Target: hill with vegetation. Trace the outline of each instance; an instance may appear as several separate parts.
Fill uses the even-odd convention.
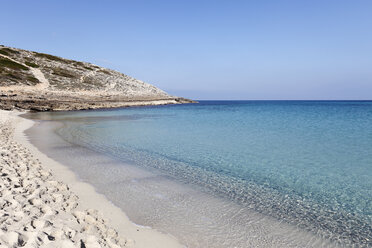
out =
[[[194,101],[183,98],[172,96],[154,86],[131,77],[119,72],[105,68],[89,63],[71,60],[48,54],[18,49],[0,45],[0,108],[5,109],[11,109],[16,108],[40,111],[57,110],[69,110],[107,108],[146,105],[189,103]]]

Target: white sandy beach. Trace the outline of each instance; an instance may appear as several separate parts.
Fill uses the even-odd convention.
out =
[[[18,116],[21,112],[12,112],[0,110],[0,163],[1,169],[0,192],[0,247],[135,247],[183,247],[177,240],[169,235],[163,234],[150,228],[138,226],[132,223],[121,209],[115,206],[102,195],[97,193],[91,185],[78,181],[75,175],[66,167],[56,162],[42,153],[28,141],[23,132],[33,125],[33,121],[22,118]]]

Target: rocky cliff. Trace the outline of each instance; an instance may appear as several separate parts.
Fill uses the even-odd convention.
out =
[[[172,96],[154,86],[131,77],[116,71],[94,65],[90,63],[75,61],[47,54],[13,48],[0,45],[0,108],[5,109],[10,109],[17,108],[40,111],[57,110],[71,110],[105,108],[133,106],[148,105],[190,103],[194,101],[183,98]]]

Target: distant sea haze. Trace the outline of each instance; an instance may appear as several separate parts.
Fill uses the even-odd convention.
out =
[[[213,247],[210,242],[220,238],[221,247],[246,247],[251,244],[266,247],[303,247],[340,246],[371,247],[372,240],[372,101],[201,101],[197,104],[94,111],[55,113],[48,114],[47,118],[65,123],[56,132],[63,140],[87,150],[89,154],[99,154],[116,162],[104,163],[91,163],[91,167],[75,163],[73,170],[81,177],[90,182],[116,204],[124,209],[132,220],[141,225],[147,225],[172,234],[191,247]],[[254,233],[267,236],[265,240],[252,237]],[[275,224],[275,231],[269,228]]]

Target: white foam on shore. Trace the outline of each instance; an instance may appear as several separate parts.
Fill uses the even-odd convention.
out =
[[[14,133],[12,142],[17,146],[14,151],[9,151],[10,156],[19,151],[23,151],[29,155],[23,158],[24,162],[31,161],[31,156],[36,161],[40,161],[40,172],[49,170],[53,173],[49,176],[55,180],[63,182],[61,185],[68,185],[67,201],[71,206],[71,211],[67,208],[64,210],[67,214],[58,214],[52,217],[59,223],[60,228],[69,228],[70,222],[67,221],[73,217],[84,223],[82,233],[87,229],[93,226],[97,226],[97,222],[104,222],[108,227],[104,229],[105,233],[96,232],[104,238],[112,238],[107,233],[111,227],[118,231],[118,239],[121,237],[122,241],[116,243],[116,245],[128,247],[155,247],[153,248],[162,247],[183,247],[174,237],[159,232],[153,229],[138,226],[131,222],[122,210],[114,205],[103,196],[95,191],[94,187],[87,183],[79,181],[72,171],[65,166],[55,161],[39,151],[37,148],[30,143],[24,133],[24,131],[33,126],[35,122],[17,116],[22,112],[11,112],[0,110],[1,122],[10,122],[10,128],[14,128]],[[5,235],[13,240],[2,241],[8,244],[10,242],[19,242],[20,233],[11,234],[14,232]],[[42,186],[47,188],[54,185],[43,185],[43,179],[35,173],[31,175],[32,179],[38,180]],[[65,247],[63,243],[53,245],[49,239],[48,247]],[[94,225],[89,224],[89,215],[93,215],[96,220]],[[22,160],[14,160],[17,156],[11,159],[15,161],[14,165],[21,164]],[[32,205],[32,202],[26,201],[22,204]],[[15,224],[13,222],[8,228],[10,231]],[[51,197],[47,192],[44,197]],[[113,243],[111,246],[107,245],[106,247],[115,247]],[[70,195],[77,195],[76,199]],[[48,199],[44,204],[50,203]],[[91,235],[83,238],[88,239]],[[103,218],[97,217],[102,215]]]

